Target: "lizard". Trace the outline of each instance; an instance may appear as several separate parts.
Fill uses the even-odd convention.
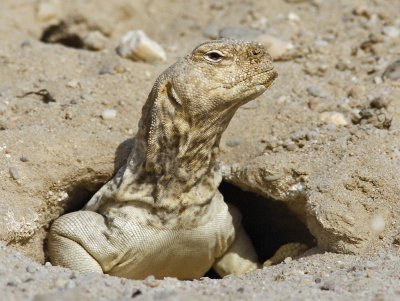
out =
[[[264,93],[278,76],[271,58],[263,46],[255,42],[223,39],[206,42],[198,46],[190,53],[165,70],[157,79],[143,107],[133,147],[125,165],[121,167],[114,177],[95,193],[82,210],[62,215],[52,223],[48,235],[48,252],[52,264],[67,267],[74,270],[96,272],[134,279],[143,279],[152,274],[157,278],[174,277],[181,279],[193,279],[202,277],[212,266],[221,277],[229,274],[242,275],[261,267],[253,246],[241,223],[240,211],[226,203],[218,189],[222,176],[221,167],[218,161],[219,147],[221,137],[238,108]]]

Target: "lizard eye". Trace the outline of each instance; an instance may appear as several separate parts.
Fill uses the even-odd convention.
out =
[[[212,50],[212,51],[207,52],[204,56],[205,59],[211,62],[212,62],[216,63],[221,61],[224,57],[224,56],[221,52],[216,50]]]

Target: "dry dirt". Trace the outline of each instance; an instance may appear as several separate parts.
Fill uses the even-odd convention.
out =
[[[396,0],[338,1],[319,0],[227,1],[188,1],[116,0],[112,1],[2,0],[0,4],[0,215],[0,286],[4,300],[224,300],[257,300],[269,298],[275,300],[400,300],[400,180],[400,63],[394,64],[400,57],[400,2]],[[315,247],[298,260],[288,259],[283,263],[240,278],[231,276],[221,280],[208,278],[192,281],[179,281],[175,279],[135,281],[94,274],[81,274],[46,264],[45,243],[46,232],[51,221],[65,212],[79,209],[125,160],[140,117],[141,108],[157,76],[169,65],[201,42],[219,35],[262,40],[265,35],[276,37],[283,44],[290,42],[294,46],[274,62],[280,76],[268,92],[239,110],[223,137],[221,145],[226,182],[221,187],[226,200],[233,202],[241,208],[246,226],[262,260],[270,256],[282,243],[299,240]],[[132,29],[141,29],[167,50],[167,62],[154,65],[121,58],[115,50],[122,35]],[[87,39],[94,32],[101,32],[100,50],[94,51]],[[116,109],[117,118],[101,118],[105,109]],[[44,89],[49,93],[36,93]]]

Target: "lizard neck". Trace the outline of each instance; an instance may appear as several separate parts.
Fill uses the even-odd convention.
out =
[[[138,132],[136,136],[134,148],[128,160],[127,168],[125,172],[130,180],[126,186],[133,187],[132,180],[136,182],[140,181],[140,192],[147,191],[146,196],[140,198],[160,209],[161,207],[167,211],[182,211],[190,207],[201,207],[209,203],[216,193],[222,178],[217,161],[221,136],[235,112],[215,112],[206,116],[199,116],[191,117],[185,110],[183,106],[179,106],[168,99],[163,98],[163,94],[155,96],[151,94],[143,109]]]

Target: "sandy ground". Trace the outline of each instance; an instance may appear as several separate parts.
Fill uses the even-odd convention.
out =
[[[400,58],[400,4],[397,0],[379,1],[278,0],[270,1],[139,1],[115,0],[111,6],[110,1],[2,0],[0,4],[0,215],[0,238],[6,245],[1,244],[0,285],[4,300],[145,300],[258,300],[265,298],[280,300],[400,300],[399,246],[400,190],[398,176],[400,169],[400,63],[392,65]],[[243,277],[181,281],[175,279],[135,281],[106,276],[78,273],[46,264],[44,241],[49,224],[62,213],[79,209],[125,160],[140,116],[140,110],[157,76],[169,65],[201,42],[221,35],[251,39],[273,36],[279,40],[277,47],[292,46],[274,62],[280,75],[271,90],[239,110],[223,137],[221,159],[229,171],[224,179],[237,187],[226,185],[222,189],[226,199],[238,203],[245,217],[245,222],[261,259],[268,258],[281,243],[296,240],[319,246],[319,253],[302,257]],[[167,61],[156,65],[120,58],[115,50],[123,34],[132,29],[142,29],[166,50]],[[93,52],[87,38],[93,32],[101,32],[100,48]],[[105,119],[101,114],[107,109],[116,110],[117,118]],[[300,183],[305,190],[294,196],[289,193]],[[53,99],[30,93],[46,89]],[[351,254],[324,253],[325,250]],[[250,192],[237,191],[239,187]]]

